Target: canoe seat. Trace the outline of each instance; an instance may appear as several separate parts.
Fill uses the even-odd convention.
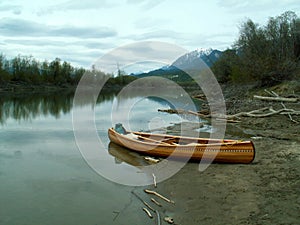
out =
[[[123,136],[130,138],[131,139],[139,140],[138,139],[139,136],[132,133],[128,133]]]
[[[177,142],[177,138],[171,137],[172,138],[168,138],[161,140],[161,142],[173,145],[177,145],[179,144],[175,142]]]
[[[192,142],[190,143],[185,144],[188,146],[193,146],[198,144],[200,143]]]
[[[172,145],[172,144],[165,142],[149,138],[139,135],[138,138],[138,139],[143,141],[150,142],[158,144],[161,144]]]

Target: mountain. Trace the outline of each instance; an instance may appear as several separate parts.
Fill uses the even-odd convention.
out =
[[[162,67],[158,69],[145,73],[134,74],[134,76],[139,77],[155,76],[159,76],[171,79],[175,81],[186,81],[190,79],[190,78],[184,71],[194,70],[198,70],[204,67],[203,62],[209,67],[210,67],[219,59],[222,54],[222,51],[210,49],[198,49],[187,53],[181,56],[172,63],[171,65]]]
[[[199,50],[197,49],[184,55],[180,57],[174,62],[173,61],[172,65],[177,67],[181,69],[188,69],[199,68],[199,63],[201,63],[199,59],[203,60],[204,63],[209,67],[211,67],[219,58],[222,54],[222,52],[218,50],[208,49],[201,49]]]

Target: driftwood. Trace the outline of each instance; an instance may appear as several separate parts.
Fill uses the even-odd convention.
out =
[[[196,112],[189,111],[177,110],[171,109],[172,113],[176,113],[174,112],[177,111],[180,113],[178,114],[183,114],[183,113],[196,115],[200,117],[211,118],[216,118],[216,120],[229,122],[230,123],[239,123],[240,121],[235,119],[237,119],[241,117],[254,117],[258,118],[267,117],[278,114],[285,115],[289,115],[290,119],[294,122],[299,123],[291,118],[292,115],[300,115],[300,111],[297,111],[293,109],[284,108],[277,110],[275,110],[271,107],[265,107],[263,108],[254,110],[247,112],[242,112],[232,115],[216,115],[212,114],[208,115],[203,115]],[[161,111],[168,112],[171,110],[167,109],[169,110],[159,110]]]
[[[172,114],[188,114],[204,118],[208,118],[210,117],[209,113],[208,115],[197,112],[191,111],[191,110],[175,109],[158,109],[158,112],[164,112]]]
[[[147,209],[148,208],[156,214],[157,218],[157,225],[161,225],[161,220],[160,216],[159,211],[153,208],[138,195],[132,190],[132,194],[136,196],[145,206],[147,206],[147,208],[144,208],[146,207],[142,207],[142,209],[149,217],[150,218],[152,219],[153,217],[150,211]],[[161,207],[162,205],[154,199],[152,198],[151,197],[151,201],[157,205]],[[158,195],[156,196],[161,196],[161,195],[156,192],[153,192],[153,194]],[[148,192],[152,194],[152,192],[152,191],[147,190]],[[162,197],[166,199],[163,200],[168,200],[167,198],[163,197],[162,195]],[[147,194],[146,190],[145,191]],[[173,201],[171,201],[169,200],[171,202]]]
[[[165,217],[164,220],[165,221],[169,223],[170,224],[174,224],[174,222],[173,218],[169,217]]]
[[[276,97],[280,97],[278,94],[273,91],[269,92],[271,91],[266,90],[264,91],[271,95]],[[291,114],[292,113],[288,112],[286,113],[291,121],[295,123],[299,123],[299,122],[293,119]],[[286,107],[284,103],[282,101],[281,104],[282,105],[285,110],[286,108]],[[284,113],[286,112],[282,113],[282,114],[286,114]]]
[[[277,96],[275,97],[270,97],[262,96],[254,95],[253,97],[257,99],[271,101],[287,102],[292,102],[294,103],[298,101],[298,98],[286,98]]]
[[[143,158],[145,159],[145,160],[150,162],[153,163],[157,163],[161,160],[150,157],[147,156]]]
[[[133,191],[131,191],[132,193],[133,194],[146,206],[151,210],[154,212],[155,212],[155,209],[154,209],[146,202],[139,196]]]
[[[205,95],[204,94],[201,94],[193,96],[193,98],[199,99],[203,101],[207,101],[207,99]]]
[[[150,213],[148,209],[143,207],[142,209],[143,209],[150,218],[153,218],[152,214]]]
[[[157,201],[153,198],[151,198],[151,201],[157,205],[157,206],[162,207],[162,205]]]
[[[154,173],[152,173],[154,185],[155,189],[157,186],[156,177]]]
[[[190,111],[183,111],[187,114],[191,114],[196,115],[200,117],[211,118],[215,118],[220,121],[224,121],[233,123],[237,123],[241,121],[235,120],[236,118],[245,117],[255,117],[259,118],[262,117],[266,117],[278,114],[287,115],[300,115],[300,111],[297,111],[293,109],[284,108],[277,110],[275,110],[271,107],[264,107],[266,108],[257,109],[252,111],[246,112],[242,112],[232,115],[216,115],[212,114],[208,115],[203,115],[199,113]],[[172,113],[175,113],[176,110],[171,109]],[[169,110],[161,110],[159,111],[169,112]],[[183,113],[182,109],[181,111],[180,109],[179,114],[183,114]],[[269,112],[264,112],[269,109]]]
[[[145,189],[144,191],[149,194],[151,194],[155,195],[160,198],[166,201],[167,202],[175,204],[173,203],[175,202],[169,199],[154,191],[149,190]]]
[[[276,114],[280,114],[284,112],[292,113],[295,112],[294,110],[290,109],[284,109],[284,108],[279,110],[275,110],[271,107],[266,107],[268,108],[264,108],[256,110],[255,110],[248,112],[242,112],[232,115],[226,115],[225,118],[227,119],[231,119],[241,117],[256,117],[258,118],[271,116]],[[268,109],[271,112],[264,113],[262,113]]]
[[[209,114],[209,111],[205,111],[196,112],[188,110],[178,109],[158,109],[159,112],[165,112],[173,114],[188,114],[200,117],[205,119],[214,118],[219,121],[224,121],[228,123],[238,123],[242,121],[236,120],[241,117],[251,117],[258,118],[267,117],[278,114],[283,115],[287,115],[292,122],[299,123],[292,118],[292,115],[300,115],[300,111],[295,111],[297,110],[287,108],[283,102],[294,103],[300,100],[297,96],[289,97],[281,97],[273,91],[264,90],[264,91],[273,97],[254,95],[254,98],[262,100],[271,101],[276,101],[280,102],[283,108],[281,109],[275,110],[271,107],[267,107],[246,112],[242,112],[232,115]],[[203,94],[198,97],[203,98]]]
[[[229,123],[240,123],[241,121],[240,120],[232,119],[220,118],[216,118],[217,121],[223,121]]]
[[[256,118],[266,117],[278,114],[284,115],[288,115],[291,121],[298,123],[298,122],[293,119],[291,115],[300,115],[300,111],[297,111],[293,109],[288,109],[283,102],[288,102],[293,103],[298,101],[298,98],[287,98],[281,97],[276,93],[273,91],[264,90],[273,97],[269,97],[254,95],[254,98],[263,100],[274,101],[280,101],[283,108],[278,110],[274,110],[272,107],[268,107],[251,111],[249,112],[242,112],[232,115],[226,115],[225,118],[228,119],[232,119],[242,117],[258,117]],[[265,111],[268,110],[268,112]]]

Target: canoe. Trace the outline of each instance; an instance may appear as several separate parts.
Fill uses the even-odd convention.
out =
[[[190,160],[209,160],[213,159],[214,162],[227,163],[251,163],[255,157],[255,148],[252,141],[247,141],[224,139],[217,139],[199,138],[161,134],[138,132],[133,132],[127,131],[123,133],[118,132],[113,128],[109,128],[108,133],[110,141],[121,146],[142,154],[157,157],[165,158],[170,156],[176,158],[187,158]]]

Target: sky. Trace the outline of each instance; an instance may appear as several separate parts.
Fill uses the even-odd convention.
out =
[[[69,62],[73,65],[88,68],[100,57],[121,46],[146,41],[158,41],[165,42],[179,46],[189,51],[209,48],[223,50],[230,48],[238,37],[240,25],[248,19],[263,25],[267,23],[269,17],[275,17],[286,11],[293,11],[300,17],[300,7],[299,0],[211,0],[188,0],[184,1],[168,0],[53,0],[0,0],[0,53],[4,54],[8,59],[19,55],[32,56],[41,61],[46,60],[51,61],[57,58]],[[135,50],[143,52],[147,46]]]

